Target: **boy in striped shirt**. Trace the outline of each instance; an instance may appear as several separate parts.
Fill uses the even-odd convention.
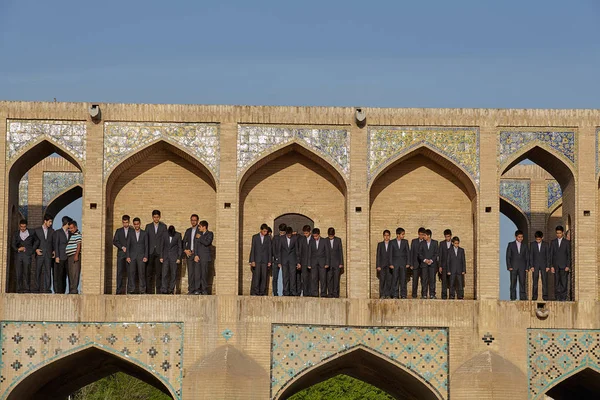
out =
[[[66,247],[66,254],[68,258],[68,270],[69,290],[69,294],[78,294],[78,289],[80,277],[81,269],[80,257],[82,236],[77,226],[77,222],[73,220],[69,224],[69,240]]]

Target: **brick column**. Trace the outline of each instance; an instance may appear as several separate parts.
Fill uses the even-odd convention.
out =
[[[220,125],[220,157],[219,180],[217,184],[216,209],[216,224],[215,235],[219,235],[215,261],[215,294],[224,295],[239,295],[239,267],[238,263],[239,239],[239,194],[237,184],[237,122],[227,122]],[[231,203],[231,208],[225,208],[225,203]]]
[[[347,212],[348,229],[347,252],[348,259],[346,268],[348,293],[349,298],[370,298],[369,249],[369,194],[367,190],[367,137],[368,127],[360,128],[353,123],[350,129],[350,181],[347,191],[346,197],[348,207]],[[355,207],[361,207],[361,211],[357,212]]]
[[[82,211],[82,221],[78,221],[83,238],[82,253],[81,292],[85,294],[103,294],[104,284],[103,280],[104,274],[103,252],[105,247],[102,233],[104,201],[103,184],[103,123],[94,123],[87,120],[86,159],[83,169],[84,183]],[[90,208],[92,204],[96,204],[95,209]]]

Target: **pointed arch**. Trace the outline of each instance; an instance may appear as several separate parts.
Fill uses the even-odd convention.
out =
[[[517,227],[517,229],[524,231],[524,239],[527,244],[530,223],[528,218],[526,214],[516,205],[506,198],[501,196],[499,199],[499,208],[500,212],[510,219]]]
[[[595,399],[600,398],[600,370],[589,364],[571,371],[560,377],[560,379],[552,383],[551,387],[545,391],[544,395],[548,396],[555,400],[582,399]]]
[[[563,203],[562,199],[561,199],[559,200],[558,200],[549,208],[547,213],[548,217],[549,218],[555,211],[561,207],[562,207]]]
[[[538,142],[532,142],[520,149],[505,160],[501,165],[499,169],[499,175],[501,176],[510,169],[524,160],[528,159],[538,165],[553,176],[558,182],[563,192],[568,183],[572,180],[575,175],[575,171],[573,166],[570,161],[565,159],[565,157],[553,149]]]
[[[63,399],[77,390],[97,380],[117,372],[124,372],[153,386],[174,398],[178,398],[171,384],[162,377],[150,370],[144,365],[133,357],[124,357],[108,348],[91,344],[59,355],[48,360],[29,373],[23,375],[11,384],[8,390],[7,399],[14,400],[22,400],[42,398],[49,399]]]
[[[47,214],[54,217],[65,207],[83,196],[83,186],[80,184],[75,184],[73,185],[54,197],[48,204],[45,208],[43,214]]]
[[[445,398],[433,385],[418,375],[405,365],[364,346],[359,345],[342,353],[338,353],[311,367],[300,372],[282,387],[278,393],[272,393],[273,399],[286,399],[299,391],[340,374],[348,375],[377,387],[398,399],[415,400],[437,400]]]
[[[384,167],[380,168],[376,175],[369,181],[367,189],[371,192],[375,182],[387,172],[402,162],[413,157],[420,155],[424,156],[450,172],[462,183],[463,187],[462,189],[472,201],[476,198],[478,190],[478,184],[468,172],[462,167],[442,153],[425,143],[421,144],[413,148],[408,152],[399,154],[389,160]],[[371,203],[375,196],[370,195]]]

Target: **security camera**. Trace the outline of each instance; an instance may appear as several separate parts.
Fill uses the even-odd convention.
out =
[[[88,110],[88,111],[91,118],[93,122],[99,122],[101,118],[101,113],[99,105],[95,104],[91,104]]]

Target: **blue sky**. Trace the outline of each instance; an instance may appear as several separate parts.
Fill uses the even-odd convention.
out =
[[[441,1],[311,1],[293,2],[271,1],[109,1],[104,2],[0,0],[0,99],[43,101],[91,101],[106,102],[363,106],[390,107],[575,108],[599,108],[600,78],[600,2],[596,0],[539,0],[498,2],[469,0]],[[506,235],[511,238],[514,228],[503,219],[501,226],[502,254]],[[66,210],[72,215],[81,207],[80,203]]]

